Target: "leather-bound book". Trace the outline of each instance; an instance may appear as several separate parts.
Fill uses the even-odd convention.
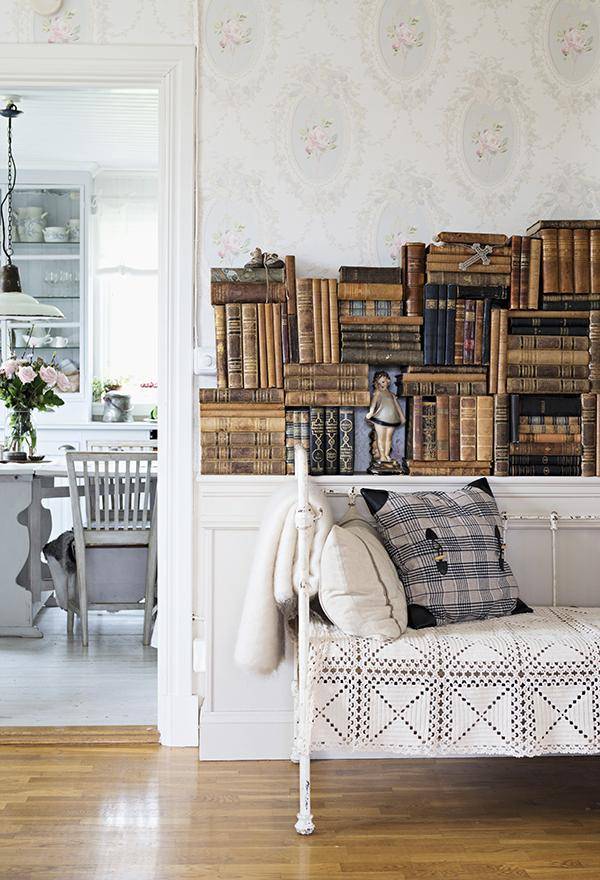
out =
[[[280,334],[282,354],[282,360],[284,364],[289,362],[291,358],[291,354],[289,330],[289,318],[287,310],[287,302],[279,304],[280,312]]]
[[[336,279],[328,279],[329,311],[331,348],[331,363],[340,363],[340,334],[339,323],[338,306],[337,283]]]
[[[389,284],[398,284],[403,280],[401,277],[401,271],[399,267],[379,267],[357,266],[343,266],[339,268],[339,281],[345,283]]]
[[[403,286],[397,282],[392,284],[368,283],[363,282],[357,283],[342,282],[340,281],[338,285],[338,297],[340,300],[387,301],[402,301],[404,298]]]
[[[574,275],[574,288],[575,294],[580,293],[589,294],[591,290],[590,263],[590,231],[583,228],[577,228],[573,230]]]
[[[476,406],[476,398],[473,396],[462,396],[460,400],[460,461],[472,461],[477,459],[476,450],[477,429]]]
[[[457,462],[460,458],[460,397],[457,395],[448,395],[448,431],[449,459]]]
[[[479,243],[483,245],[488,244],[500,246],[505,246],[508,242],[508,236],[501,234],[478,232],[461,232],[443,231],[436,234],[433,239],[434,242],[440,242],[466,244]]]
[[[295,256],[289,255],[285,257],[285,277],[289,334],[289,360],[293,362],[298,362],[299,357],[298,344],[298,322],[297,311],[296,288]]]
[[[273,332],[274,354],[275,380],[275,388],[283,387],[283,360],[282,343],[281,328],[282,324],[281,319],[281,304],[274,302],[271,306],[272,312]]]
[[[570,365],[581,364],[588,365],[590,358],[590,354],[586,351],[566,350],[560,349],[546,350],[533,349],[529,350],[509,350],[507,353],[507,360],[508,364],[559,364]]]
[[[286,274],[284,268],[266,268],[261,266],[259,267],[214,267],[210,269],[211,274],[210,277],[211,283],[261,284],[266,284],[268,276],[269,282],[283,283],[286,279]]]
[[[590,391],[598,393],[600,390],[600,311],[594,310],[590,312],[589,331],[589,349],[590,359],[589,364],[591,384]]]
[[[463,344],[463,364],[475,364],[475,332],[476,310],[476,301],[468,299],[465,302],[464,333]]]
[[[267,283],[243,283],[227,282],[223,283],[211,282],[211,304],[216,305],[247,302],[257,303],[262,302],[281,302],[286,300],[286,287],[283,282],[271,282]]]
[[[436,398],[436,459],[447,460],[449,457],[449,395],[438,395]]]
[[[339,460],[339,475],[352,475],[354,471],[354,409],[350,407],[339,407],[339,431],[338,438]]]
[[[370,402],[370,393],[368,390],[360,391],[316,390],[310,391],[305,390],[303,391],[285,391],[285,400],[286,406],[337,406],[356,406],[361,407],[368,406]]]
[[[201,442],[210,446],[232,447],[237,446],[243,447],[246,446],[270,446],[275,447],[285,444],[286,437],[286,433],[282,432],[270,431],[248,431],[244,432],[240,431],[207,431],[201,430]],[[287,433],[287,412],[286,414],[286,431]]]
[[[455,334],[454,357],[453,364],[456,366],[463,364],[464,338],[465,304],[465,299],[458,299],[456,305],[455,328]]]
[[[558,228],[558,262],[559,292],[569,294],[574,293],[574,260],[573,237],[573,230],[568,228]]]
[[[499,313],[499,330],[498,353],[498,363],[497,392],[500,394],[505,394],[507,390],[507,349],[508,327],[508,311],[503,309]]]
[[[507,373],[507,378],[537,378],[552,379],[584,379],[589,380],[589,369],[588,365],[535,364],[508,364]]]
[[[201,405],[222,404],[279,404],[283,407],[284,401],[284,394],[283,389],[237,389],[203,388],[199,390],[199,401]]]
[[[429,365],[436,363],[437,332],[438,310],[438,285],[426,284],[424,290],[424,323],[423,327],[424,339],[424,364]]]
[[[490,321],[490,332],[489,336],[490,340],[489,371],[489,390],[490,394],[496,394],[498,389],[498,366],[499,344],[499,309],[495,308],[491,310]]]
[[[459,476],[463,477],[489,475],[491,461],[481,461],[461,462],[449,460],[445,461],[428,462],[409,459],[407,463],[410,475],[415,476]]]
[[[447,285],[438,285],[438,305],[436,335],[435,359],[434,363],[444,365],[446,361],[445,355],[446,333],[447,305]]]
[[[266,325],[266,305],[260,302],[257,306],[257,318],[258,350],[259,382],[260,387],[265,389],[269,387],[268,376],[267,342]]]
[[[285,368],[285,378],[300,377],[315,379],[328,375],[338,378],[351,378],[359,380],[365,384],[361,387],[369,388],[368,379],[369,368],[367,363],[341,364],[335,364],[302,363],[298,364],[288,364]]]
[[[257,311],[255,303],[241,303],[241,310],[242,332],[242,358],[243,384],[244,388],[253,389],[258,387],[258,345],[257,322]]]
[[[240,303],[229,303],[225,306],[226,328],[227,365],[228,387],[233,388],[243,388],[242,358],[242,340],[241,307]]]
[[[507,378],[507,389],[509,393],[528,394],[552,394],[581,393],[590,391],[590,381],[586,379],[577,379]]]
[[[540,239],[535,238],[531,239],[527,239],[530,243],[530,255],[527,302],[526,308],[530,309],[537,309],[539,302],[540,276],[541,272],[541,251],[542,243]]]
[[[411,449],[413,458],[421,460],[423,457],[423,400],[422,396],[418,395],[412,398],[411,441]]]
[[[437,459],[436,436],[436,397],[422,397],[422,458],[426,461],[434,461]]]
[[[294,451],[295,441],[294,433],[295,423],[295,411],[291,409],[285,409],[285,438],[286,460],[286,473],[293,474],[295,469],[294,465],[295,461],[295,455]]]
[[[442,394],[455,395],[479,395],[488,393],[487,381],[484,375],[479,381],[455,376],[451,379],[445,378],[414,379],[410,377],[402,381],[402,389],[404,396],[422,395],[427,396]]]
[[[545,297],[544,301],[541,309],[550,311],[555,310],[565,311],[569,312],[596,309],[600,309],[600,294],[585,294],[581,293],[572,295],[567,298],[560,293],[555,301],[551,296]]]
[[[518,443],[520,438],[520,399],[518,394],[511,394],[509,397],[509,427],[510,443]]]
[[[520,271],[521,259],[522,237],[517,235],[512,235],[511,265],[510,296],[510,308],[515,309],[520,307]]]
[[[286,461],[257,461],[255,460],[247,461],[236,459],[231,461],[209,461],[203,464],[201,468],[202,473],[209,475],[271,475],[282,476],[286,474]]]
[[[325,412],[323,407],[311,407],[309,410],[309,424],[310,428],[309,449],[309,471],[311,475],[319,476],[325,474],[325,445],[324,414]]]
[[[322,321],[321,298],[321,279],[312,278],[312,295],[313,317],[314,337],[315,363],[323,363],[323,342]]]
[[[273,303],[267,303],[265,306],[265,319],[266,331],[265,335],[266,341],[267,363],[267,379],[268,387],[277,387],[276,363],[274,330]]]
[[[600,229],[600,219],[571,220],[559,219],[553,219],[551,220],[540,220],[530,226],[526,231],[528,235],[533,235],[537,234],[539,230],[546,228],[562,228],[573,229],[577,228],[594,229]]]
[[[428,283],[447,284],[455,284],[461,287],[470,286],[478,287],[491,286],[508,288],[511,280],[510,270],[498,274],[496,269],[490,274],[478,271],[482,264],[477,264],[471,268],[478,270],[476,271],[450,271],[435,269],[426,271],[426,280]]]
[[[494,398],[494,475],[499,476],[508,476],[509,466],[509,399],[507,394],[497,394]]]
[[[473,362],[476,364],[483,364],[483,341],[484,329],[483,325],[484,317],[484,301],[480,300],[475,300],[475,334],[474,343]]]
[[[476,460],[481,461],[487,460],[491,462],[493,455],[493,414],[494,400],[492,396],[488,396],[482,395],[475,398],[476,402]]]
[[[393,366],[418,365],[423,364],[423,356],[421,351],[416,349],[410,349],[404,346],[396,347],[390,346],[384,342],[381,348],[375,348],[373,343],[354,345],[350,348],[347,344],[342,343],[342,362],[368,361],[369,363]]]
[[[250,412],[246,414],[232,415],[210,415],[202,416],[201,430],[208,432],[261,432],[265,431],[274,432],[285,432],[285,416],[282,408],[280,416],[258,416]]]
[[[205,443],[203,434],[201,451],[203,462],[228,461],[242,460],[248,462],[253,460],[260,461],[285,461],[286,455],[286,451],[283,445],[275,446],[259,446],[255,445],[243,447],[244,446],[224,446],[222,445],[210,446]]]
[[[227,388],[228,384],[227,363],[227,344],[226,323],[225,306],[214,306],[216,355],[217,388]]]
[[[339,410],[337,406],[331,407],[325,407],[325,473],[328,475],[336,475],[339,471]]]
[[[312,279],[308,278],[297,278],[296,296],[298,331],[299,363],[315,363],[315,337],[313,315],[313,306]]]
[[[600,395],[596,395],[596,456],[595,460],[596,464],[596,476],[600,476]]]
[[[521,443],[517,446],[518,454],[523,455],[533,455],[537,456],[554,455],[561,455],[568,456],[581,454],[581,450],[582,446],[580,442],[575,442],[567,440],[563,443],[525,442]]]
[[[447,288],[446,311],[445,358],[444,365],[454,365],[455,361],[456,316],[457,294],[457,285],[449,285]]]
[[[590,292],[593,294],[600,294],[600,229],[594,229],[590,231]]]
[[[519,335],[517,334],[508,336],[508,350],[515,350],[525,349],[532,350],[556,350],[554,349],[586,351],[589,347],[588,336],[563,336],[559,335],[553,336]]]
[[[423,315],[423,294],[425,279],[425,253],[426,247],[424,243],[416,242],[408,242],[406,245],[406,313],[408,316]]]
[[[542,289],[544,294],[551,294],[560,292],[558,268],[558,230],[549,228],[539,230],[539,235],[542,240]]]
[[[322,361],[325,363],[332,363],[331,350],[331,335],[330,312],[329,283],[329,279],[321,279],[321,318],[322,340]]]
[[[572,418],[579,417],[581,412],[581,403],[580,398],[572,395],[560,397],[561,396],[551,396],[547,397],[538,395],[533,395],[520,398],[520,417],[545,418],[561,417]]]
[[[528,309],[529,270],[530,266],[531,243],[531,239],[523,237],[521,245],[520,271],[519,284],[519,308],[524,309]]]

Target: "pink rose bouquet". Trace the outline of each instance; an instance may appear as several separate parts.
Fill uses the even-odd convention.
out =
[[[56,394],[55,387],[64,392],[70,390],[69,380],[53,363],[47,364],[40,356],[33,361],[11,357],[0,365],[0,399],[9,410],[5,440],[10,452],[22,452],[26,449],[30,457],[35,454],[37,438],[31,415],[34,410],[48,412],[64,404],[63,399]]]

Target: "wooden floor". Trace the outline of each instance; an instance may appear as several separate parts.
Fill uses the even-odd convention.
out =
[[[493,880],[528,877],[537,880],[598,880],[600,876],[600,760],[588,759],[397,761],[329,761],[314,764],[314,807],[317,832],[310,838],[297,837],[292,827],[296,808],[296,767],[285,762],[198,763],[195,749],[171,750],[155,746],[117,747],[0,747],[0,879],[7,880],[217,880],[333,878],[352,880]]]
[[[90,641],[88,648],[82,647],[78,628],[72,638],[66,636],[66,613],[58,608],[44,608],[35,620],[44,635],[43,639],[0,638],[0,728],[8,726],[137,725],[156,725],[157,684],[156,679],[157,650],[142,646],[143,611],[124,611],[114,614],[106,612],[89,612]]]

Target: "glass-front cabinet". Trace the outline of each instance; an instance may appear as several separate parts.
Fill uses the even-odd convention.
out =
[[[86,243],[89,191],[87,175],[82,173],[61,180],[63,173],[57,173],[58,182],[36,182],[28,175],[32,182],[23,182],[26,176],[23,172],[13,194],[13,262],[19,267],[22,289],[42,303],[57,306],[64,315],[62,320],[38,321],[34,323],[10,322],[8,336],[11,348],[19,358],[40,355],[47,361],[53,360],[69,379],[72,389],[64,394],[65,406],[51,415],[53,420],[76,423],[89,421],[91,409],[91,380],[89,376],[86,326],[88,311],[88,268]],[[1,187],[4,198],[6,186],[5,181]],[[46,417],[41,414],[39,419],[42,424]]]

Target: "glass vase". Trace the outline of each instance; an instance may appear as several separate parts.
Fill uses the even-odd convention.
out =
[[[26,461],[36,455],[37,434],[32,411],[28,409],[18,408],[12,408],[7,411],[4,435],[4,454],[6,459],[10,461]]]

